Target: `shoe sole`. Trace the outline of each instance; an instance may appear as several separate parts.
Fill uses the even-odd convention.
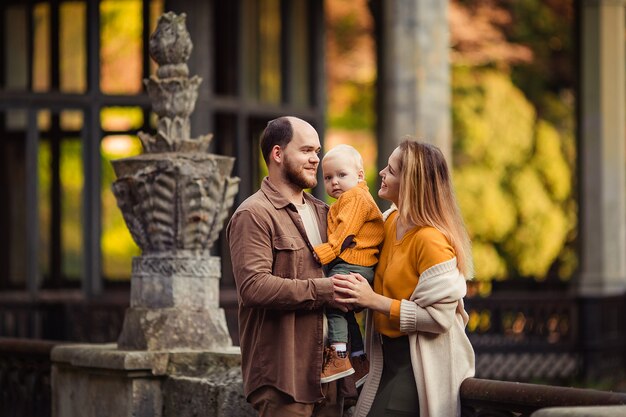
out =
[[[356,381],[355,386],[358,388],[362,386],[365,382],[367,378],[368,375],[367,374],[361,378],[360,379]]]
[[[326,383],[334,381],[345,377],[351,375],[355,372],[354,368],[352,368],[345,371],[323,378],[321,378],[321,383]]]

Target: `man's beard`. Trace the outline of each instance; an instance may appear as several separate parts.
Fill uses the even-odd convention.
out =
[[[285,159],[285,175],[288,181],[293,184],[303,189],[312,188],[317,185],[317,178],[310,179],[306,177],[302,169],[299,169],[293,165],[291,163],[289,159]]]

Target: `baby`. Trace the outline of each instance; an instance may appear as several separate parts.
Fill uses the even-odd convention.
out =
[[[379,246],[382,242],[384,234],[382,214],[371,195],[365,181],[362,158],[356,149],[347,145],[339,145],[326,153],[322,161],[324,183],[326,192],[337,200],[330,208],[328,215],[328,241],[315,247],[315,252],[321,264],[325,266],[327,276],[339,274],[359,273],[372,284],[375,266],[378,261]],[[363,383],[368,372],[369,364],[365,356],[363,342],[359,326],[352,311],[344,313],[339,310],[327,309],[329,347],[325,355],[321,379],[322,384],[354,374],[357,388]],[[351,347],[350,360],[347,354],[347,345],[349,339]]]

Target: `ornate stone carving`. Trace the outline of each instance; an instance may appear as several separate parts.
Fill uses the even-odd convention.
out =
[[[185,14],[177,15],[169,12],[160,17],[157,28],[150,38],[150,54],[160,66],[156,76],[151,76],[146,85],[153,109],[158,116],[157,134],[138,133],[144,148],[145,155],[112,161],[118,179],[113,185],[113,190],[132,237],[144,253],[150,253],[177,250],[208,251],[218,237],[238,189],[239,178],[230,177],[235,158],[207,153],[212,135],[205,135],[194,139],[189,137],[189,117],[194,108],[201,79],[196,76],[189,78],[186,62],[192,50],[192,44],[185,26]]]
[[[211,257],[209,251],[222,229],[237,192],[239,179],[230,176],[235,158],[207,153],[212,135],[190,138],[189,116],[194,110],[200,78],[196,76],[189,78],[187,62],[193,46],[185,26],[185,14],[177,15],[169,11],[161,17],[150,39],[150,54],[159,65],[157,73],[144,82],[158,119],[156,135],[139,132],[145,154],[112,162],[117,178],[112,187],[122,214],[133,238],[144,254],[133,261],[133,272],[131,280],[131,306],[126,312],[123,329],[118,341],[119,348],[154,350],[187,348],[196,349],[213,349],[232,345],[223,310],[219,308],[219,287],[220,269],[219,258]]]
[[[220,278],[220,258],[211,256],[193,256],[186,257],[182,253],[181,256],[174,257],[162,256],[144,256],[133,258],[133,276],[152,276],[156,275],[169,277],[174,276],[207,277],[216,278]]]

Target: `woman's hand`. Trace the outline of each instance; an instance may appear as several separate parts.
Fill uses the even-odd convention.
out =
[[[358,308],[369,308],[388,315],[391,307],[391,299],[375,292],[365,278],[357,273],[352,273],[348,275],[337,274],[331,277],[334,286],[335,298],[336,302],[341,303],[350,304]]]

